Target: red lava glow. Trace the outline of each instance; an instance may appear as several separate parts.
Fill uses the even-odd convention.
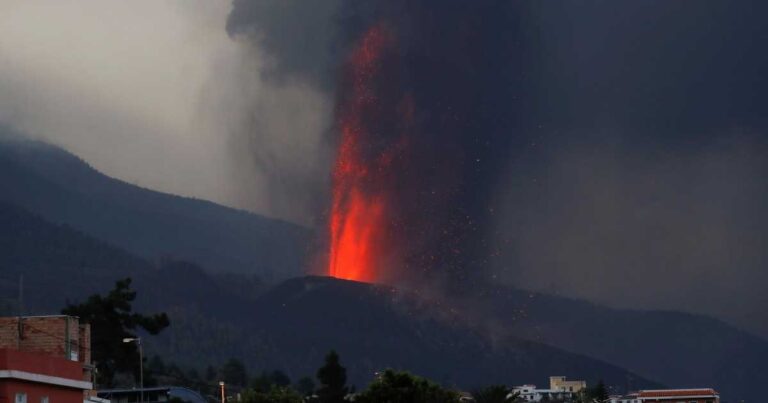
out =
[[[377,266],[386,244],[387,200],[379,185],[392,158],[392,153],[386,151],[374,156],[363,155],[365,144],[373,135],[365,123],[377,106],[377,97],[373,82],[380,69],[380,62],[387,47],[391,44],[392,38],[384,27],[378,24],[367,31],[353,50],[347,63],[348,81],[343,99],[337,107],[338,125],[341,137],[332,176],[332,202],[329,223],[330,243],[328,275],[343,279],[367,282],[377,281]]]

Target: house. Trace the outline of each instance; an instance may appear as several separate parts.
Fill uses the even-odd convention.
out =
[[[610,402],[613,403],[634,403],[657,402],[680,403],[719,403],[720,401],[718,392],[710,388],[701,388],[697,389],[674,389],[652,390],[643,390],[631,393],[625,396],[612,396]]]
[[[567,380],[565,376],[550,376],[550,389],[555,391],[577,393],[586,388],[586,382],[582,380],[572,381]]]
[[[58,316],[0,317],[0,403],[81,403],[88,398],[92,389],[92,376],[93,368],[90,362],[90,326],[81,325],[76,317],[57,315]]]
[[[107,389],[97,391],[97,396],[109,402],[116,403],[137,403],[142,402],[146,403],[167,402],[190,403],[207,403],[207,400],[197,392],[187,388],[175,386],[163,386],[158,387],[123,389]]]
[[[548,389],[537,389],[535,385],[530,384],[514,387],[513,386],[512,393],[519,393],[521,399],[528,402],[538,402],[544,400],[570,400],[574,398],[577,393],[586,388],[586,382],[581,380],[577,381],[569,381],[565,376],[550,376],[550,384]]]

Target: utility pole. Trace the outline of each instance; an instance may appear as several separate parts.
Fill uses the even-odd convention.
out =
[[[124,338],[123,343],[135,342],[137,345],[139,353],[140,385],[140,403],[144,403],[144,397],[143,366],[143,348],[140,336],[135,338]]]
[[[140,364],[140,403],[144,403],[144,393],[143,370],[143,347],[141,342],[141,338],[137,338],[137,342],[139,350]]]

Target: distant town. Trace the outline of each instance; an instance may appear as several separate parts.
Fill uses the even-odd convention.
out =
[[[198,374],[176,377],[168,374],[179,369],[165,367],[160,374],[157,368],[165,366],[158,356],[147,361],[142,352],[141,337],[123,338],[117,341],[128,350],[136,349],[140,355],[134,364],[139,376],[127,381],[133,386],[119,388],[98,386],[98,368],[93,361],[92,326],[71,315],[17,316],[0,318],[0,403],[140,403],[163,402],[216,403],[236,402],[249,403],[272,402],[281,403],[320,402],[377,402],[388,403],[423,402],[529,402],[622,403],[662,402],[679,403],[721,403],[719,393],[711,388],[678,388],[629,391],[623,394],[614,394],[601,382],[590,386],[573,373],[574,379],[564,376],[550,376],[547,388],[533,384],[492,385],[472,391],[456,390],[404,372],[385,370],[373,374],[371,383],[365,390],[357,391],[345,385],[345,373],[335,352],[329,353],[324,366],[318,370],[317,381],[307,378],[292,384],[285,376],[278,373],[263,374],[249,382],[240,364],[233,362],[218,370],[210,369],[202,379]],[[521,381],[540,381],[535,378]]]

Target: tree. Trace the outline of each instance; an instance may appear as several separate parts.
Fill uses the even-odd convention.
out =
[[[346,369],[340,365],[338,354],[332,350],[326,356],[324,366],[319,369],[317,373],[317,377],[320,382],[320,386],[316,392],[320,403],[334,403],[343,402],[349,390],[346,386]]]
[[[312,378],[308,377],[304,377],[299,379],[295,385],[295,389],[304,396],[311,396],[315,390],[315,383]]]
[[[597,384],[593,387],[587,389],[585,394],[588,402],[596,402],[601,403],[609,400],[609,396],[608,391],[603,381],[604,380],[599,380]]]
[[[226,384],[240,386],[246,386],[248,378],[245,366],[242,362],[234,358],[230,358],[221,368],[221,378]]]
[[[512,394],[511,389],[503,385],[492,385],[473,392],[472,395],[476,403],[502,403],[515,402],[519,394]]]
[[[208,365],[205,372],[205,380],[209,382],[212,382],[216,380],[216,376],[217,374],[216,370],[212,365]]]
[[[166,368],[165,364],[160,356],[154,355],[148,362],[147,368],[152,374],[157,375],[164,375],[166,372]]]
[[[91,325],[91,348],[92,358],[97,368],[97,384],[103,387],[111,387],[116,372],[133,372],[136,377],[139,358],[136,343],[124,343],[122,339],[138,337],[133,331],[141,329],[154,336],[170,325],[166,313],[155,314],[147,316],[132,312],[132,304],[136,297],[136,292],[131,290],[131,278],[126,278],[116,282],[115,287],[105,297],[97,294],[92,295],[83,303],[77,305],[69,304],[61,312],[66,315],[77,316],[82,321]]]
[[[406,372],[396,372],[392,370],[386,370],[364,391],[355,398],[355,403],[377,403],[386,402],[409,403],[459,403],[459,396],[456,392],[442,388],[442,387],[432,382],[420,377],[412,375]]]
[[[273,386],[270,390],[266,392],[249,389],[244,390],[241,394],[241,398],[240,402],[245,403],[303,403],[303,397],[298,393],[289,387]]]
[[[250,385],[252,389],[262,392],[268,392],[273,386],[286,387],[292,384],[290,378],[283,372],[279,370],[276,370],[271,372],[264,371],[259,375],[252,379]]]

